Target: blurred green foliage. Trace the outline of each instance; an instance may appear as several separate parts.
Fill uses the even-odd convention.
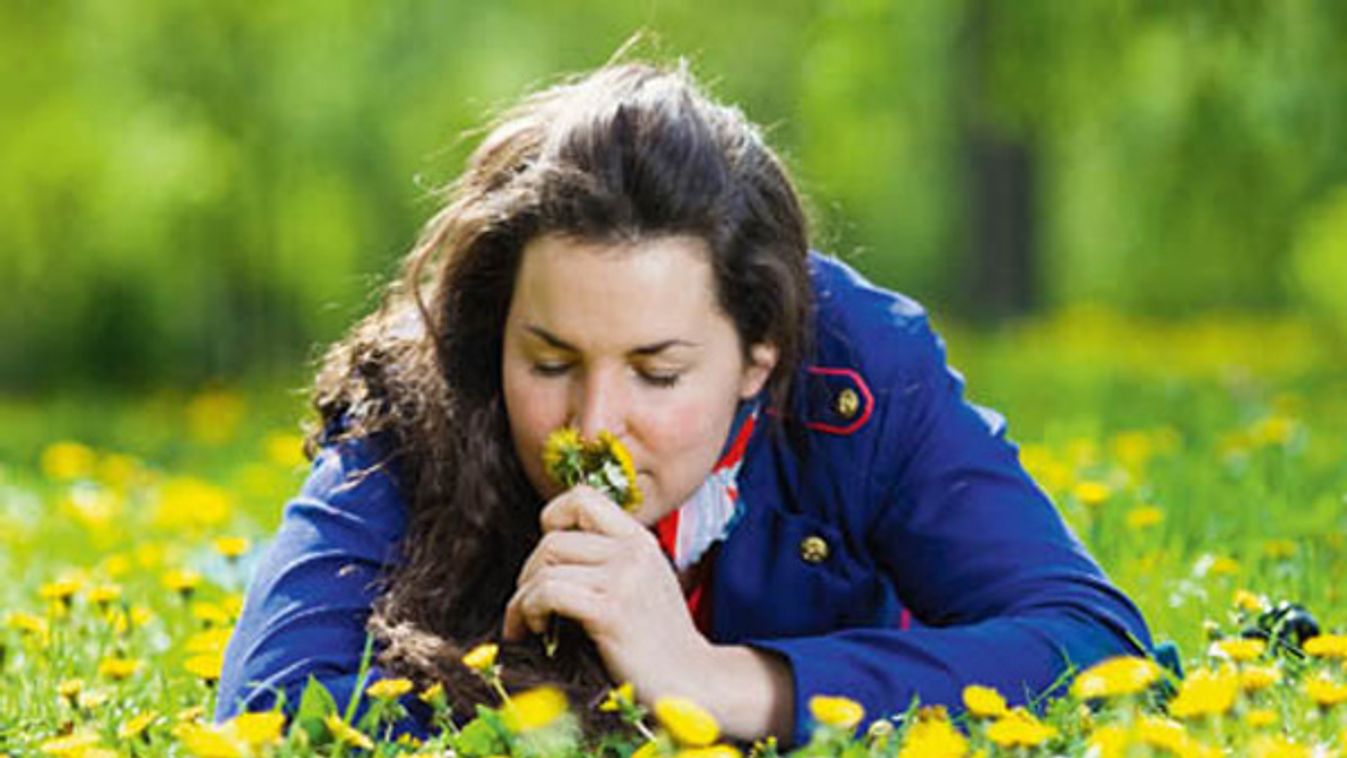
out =
[[[175,382],[290,369],[365,311],[432,209],[425,190],[453,176],[472,143],[456,137],[533,86],[600,64],[637,29],[653,32],[658,56],[688,55],[715,92],[767,126],[817,209],[820,246],[850,256],[875,277],[941,308],[961,301],[970,230],[967,135],[976,132],[1021,145],[1033,161],[1034,276],[1044,308],[1085,300],[1160,315],[1214,307],[1307,310],[1347,327],[1347,154],[1339,148],[1347,111],[1347,6],[1328,0],[1185,2],[1016,0],[833,0],[619,3],[292,0],[286,3],[62,0],[10,0],[0,5],[0,326],[0,388],[31,389],[52,385]]]

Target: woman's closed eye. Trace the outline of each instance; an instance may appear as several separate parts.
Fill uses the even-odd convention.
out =
[[[642,369],[637,369],[636,373],[641,380],[651,386],[664,388],[676,386],[682,375],[679,371],[658,371]],[[531,371],[536,375],[544,377],[559,377],[564,375],[572,369],[574,364],[565,362],[534,362],[531,367]]]

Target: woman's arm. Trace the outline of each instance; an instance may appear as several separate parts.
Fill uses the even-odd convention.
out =
[[[367,440],[355,440],[324,447],[313,463],[311,474],[299,493],[286,507],[281,526],[260,562],[249,586],[242,615],[231,637],[220,682],[216,718],[222,720],[246,711],[272,708],[277,691],[285,693],[288,708],[293,708],[311,675],[327,686],[343,709],[353,693],[366,640],[366,622],[377,594],[374,582],[388,563],[397,560],[396,548],[405,528],[405,509],[391,477],[376,456],[377,445]],[[380,674],[376,667],[367,680],[373,682]]]
[[[1115,654],[1147,654],[1150,638],[1139,611],[1107,578],[1068,529],[1050,501],[1025,473],[998,417],[965,401],[960,377],[946,366],[942,346],[922,317],[907,316],[887,339],[902,351],[901,368],[878,422],[881,430],[874,495],[865,538],[875,562],[891,579],[899,598],[920,623],[915,629],[858,628],[812,637],[751,640],[753,646],[778,653],[789,661],[795,690],[795,739],[807,738],[809,697],[816,694],[845,694],[863,703],[869,720],[905,710],[914,698],[960,710],[962,688],[973,683],[993,686],[1019,704],[1051,689],[1072,666],[1081,667]]]

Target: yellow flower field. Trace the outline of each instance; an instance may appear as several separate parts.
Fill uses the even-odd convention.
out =
[[[969,377],[970,397],[1006,413],[1023,462],[1117,583],[1140,605],[1158,639],[1176,642],[1186,677],[1147,659],[1113,659],[1072,675],[1052,698],[1025,708],[1008,706],[1013,695],[974,682],[950,709],[913,704],[905,714],[866,713],[842,691],[812,700],[813,741],[794,749],[800,756],[1091,755],[1100,756],[1347,755],[1347,637],[1341,596],[1347,557],[1347,395],[1344,348],[1303,323],[1241,319],[1166,325],[1077,311],[984,338],[950,333],[953,361]],[[785,752],[773,739],[746,746],[725,743],[714,719],[695,702],[668,699],[646,710],[629,686],[616,688],[598,708],[621,716],[632,728],[599,746],[582,743],[574,704],[556,690],[504,691],[494,648],[480,647],[463,660],[498,692],[466,725],[445,711],[443,691],[418,691],[406,680],[381,680],[365,692],[366,708],[336,710],[315,691],[290,723],[278,713],[250,714],[218,726],[210,722],[221,661],[251,570],[306,470],[298,424],[303,412],[292,393],[214,388],[197,393],[116,400],[0,400],[0,566],[9,578],[0,599],[0,754],[70,756],[141,755],[230,756],[345,755],[451,755],[770,756]],[[389,730],[412,700],[429,705],[441,730],[425,744]]]

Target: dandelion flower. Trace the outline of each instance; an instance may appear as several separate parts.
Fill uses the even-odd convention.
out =
[[[84,687],[84,680],[77,678],[71,678],[60,682],[57,688],[58,694],[62,697],[72,701],[77,697]]]
[[[233,536],[226,536],[215,539],[212,544],[214,548],[219,554],[227,559],[233,560],[238,558],[248,551],[251,545],[251,541],[247,537]]]
[[[1330,708],[1347,701],[1347,685],[1333,681],[1322,675],[1307,680],[1305,684],[1306,694],[1318,705],[1323,708]]]
[[[95,467],[96,456],[92,449],[82,444],[68,441],[60,441],[47,446],[41,455],[40,466],[44,474],[50,479],[57,481],[66,481],[89,477]]]
[[[396,699],[410,692],[414,686],[410,680],[403,678],[390,678],[376,681],[367,688],[366,693],[372,698],[388,700]]]
[[[993,688],[980,685],[968,685],[962,692],[963,703],[969,712],[978,718],[996,718],[1005,715],[1008,711],[1007,704],[1003,696]]]
[[[1132,656],[1120,656],[1105,660],[1080,673],[1071,685],[1071,694],[1078,699],[1090,699],[1135,694],[1146,689],[1160,677],[1161,673],[1158,665],[1150,659]]]
[[[677,743],[684,747],[704,747],[713,744],[719,735],[719,725],[711,714],[690,699],[679,697],[667,697],[657,700],[654,710],[656,717]]]
[[[899,758],[954,758],[965,755],[968,747],[966,738],[949,722],[943,719],[920,719],[906,731]]]
[[[1244,719],[1245,723],[1254,728],[1261,728],[1274,725],[1277,721],[1277,716],[1276,712],[1269,708],[1259,708],[1247,711],[1244,715]]]
[[[437,682],[418,694],[418,699],[427,704],[437,707],[445,702],[444,688],[442,683]]]
[[[610,689],[601,705],[600,703],[599,709],[604,712],[617,712],[625,705],[629,705],[634,703],[634,687],[630,682],[626,682],[617,687]]]
[[[484,643],[475,647],[462,657],[462,662],[471,669],[483,673],[490,671],[495,664],[499,649],[497,644],[491,643]]]
[[[1126,524],[1129,529],[1137,531],[1160,524],[1164,518],[1164,513],[1160,508],[1153,506],[1142,506],[1131,509],[1126,515]]]
[[[218,681],[222,673],[223,657],[217,653],[206,654],[193,656],[185,660],[183,665],[185,670],[208,683]]]
[[[1239,610],[1249,613],[1260,613],[1267,609],[1267,604],[1266,600],[1247,590],[1243,589],[1237,589],[1233,596],[1233,605]]]
[[[370,738],[358,730],[348,724],[337,714],[331,714],[324,718],[324,723],[334,738],[340,743],[347,744],[363,750],[374,750],[374,744]]]
[[[285,722],[285,714],[273,711],[271,712],[256,712],[240,714],[228,722],[227,728],[254,751],[260,748],[280,741]]]
[[[1250,693],[1263,690],[1275,684],[1281,680],[1281,670],[1274,666],[1248,666],[1242,668],[1239,673],[1241,688],[1246,692]]]
[[[1041,744],[1056,735],[1057,731],[1054,727],[1044,724],[1023,708],[1016,708],[990,725],[986,732],[988,739],[999,746],[1007,748],[1020,747],[1033,747]]]
[[[39,595],[42,599],[50,601],[68,602],[81,588],[81,584],[78,580],[71,578],[64,578],[59,580],[41,585],[39,589]]]
[[[816,695],[811,697],[808,704],[811,714],[819,723],[845,730],[854,729],[864,716],[864,709],[859,703],[846,697],[834,696]]]
[[[1212,670],[1208,669],[1200,669],[1191,673],[1184,679],[1177,695],[1169,704],[1169,713],[1176,718],[1186,719],[1224,714],[1233,706],[1240,687],[1239,678],[1233,670],[1229,669]]]
[[[181,595],[185,596],[191,594],[200,584],[202,580],[201,574],[193,570],[187,569],[170,569],[161,576],[161,582],[164,587]]]
[[[85,596],[88,602],[98,605],[106,605],[121,598],[123,593],[123,588],[117,584],[102,584],[91,587],[87,590]]]
[[[1112,490],[1107,484],[1097,481],[1088,480],[1077,483],[1072,490],[1073,495],[1084,505],[1093,508],[1103,505],[1112,495]]]
[[[1247,662],[1255,660],[1263,654],[1266,648],[1266,643],[1263,639],[1251,638],[1228,638],[1213,642],[1208,652],[1215,657],[1220,657],[1239,662]]]
[[[62,756],[81,756],[87,751],[99,745],[99,735],[88,732],[75,732],[75,733],[43,742],[39,747],[40,752],[47,755]]]
[[[136,738],[140,735],[153,723],[159,718],[158,712],[151,710],[138,715],[128,720],[119,726],[117,732],[117,736],[121,739],[127,740]]]
[[[564,714],[568,708],[565,696],[559,689],[549,686],[540,686],[514,696],[505,704],[503,714],[506,726],[516,733],[525,733],[546,727]]]
[[[107,657],[100,662],[97,670],[100,676],[118,681],[126,679],[133,675],[140,667],[140,660],[114,657]]]
[[[187,723],[175,728],[174,735],[187,754],[199,758],[244,758],[247,754],[247,746],[239,742],[229,730],[213,725]]]
[[[1315,657],[1326,658],[1347,659],[1347,635],[1335,634],[1328,634],[1314,637],[1306,641],[1303,646],[1304,652]]]

